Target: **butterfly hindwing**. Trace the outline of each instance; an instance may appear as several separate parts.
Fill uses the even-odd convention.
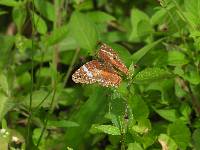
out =
[[[107,86],[105,87],[112,86],[117,86],[119,85],[121,81],[121,77],[116,73],[112,67],[105,63],[97,61],[98,60],[93,60],[89,62],[80,67],[72,76],[72,80],[76,83],[80,83],[91,84],[96,82],[103,86]]]

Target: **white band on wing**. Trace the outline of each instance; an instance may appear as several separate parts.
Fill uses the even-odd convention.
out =
[[[83,69],[89,77],[93,77],[93,75],[88,69],[85,65],[83,65]]]

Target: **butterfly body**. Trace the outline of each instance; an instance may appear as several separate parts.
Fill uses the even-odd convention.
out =
[[[88,84],[97,83],[103,86],[107,87],[112,86],[116,87],[120,84],[122,79],[121,78],[117,73],[113,67],[113,66],[122,72],[126,74],[128,74],[128,70],[124,64],[121,61],[118,56],[116,52],[115,52],[108,46],[104,44],[103,45],[102,44],[98,53],[98,57],[103,61],[95,60],[93,60],[88,62],[82,66],[72,75],[72,79],[75,83],[79,83]]]

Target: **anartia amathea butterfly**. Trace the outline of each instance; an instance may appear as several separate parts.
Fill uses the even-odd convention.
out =
[[[76,83],[82,83],[89,84],[96,83],[96,82],[101,85],[106,87],[111,86],[117,87],[121,82],[122,79],[121,78],[117,73],[114,68],[115,68],[127,75],[128,75],[128,71],[129,72],[127,68],[120,59],[118,55],[112,48],[105,44],[102,44],[98,52],[98,58],[102,61],[94,60],[90,61],[85,64],[78,69],[72,76],[72,80]]]

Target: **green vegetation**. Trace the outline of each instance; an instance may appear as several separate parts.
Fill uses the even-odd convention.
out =
[[[20,149],[35,150],[99,150],[105,149],[110,150],[161,150],[190,150],[200,150],[200,0],[194,0],[115,0],[111,1],[107,0],[0,0],[0,126],[0,149],[5,150],[9,149],[14,150]],[[120,73],[123,79],[119,87],[103,87],[97,84],[77,84],[73,82],[71,76],[77,68],[92,59],[97,59],[98,42],[107,43],[115,50],[131,72],[131,76],[126,76]]]

